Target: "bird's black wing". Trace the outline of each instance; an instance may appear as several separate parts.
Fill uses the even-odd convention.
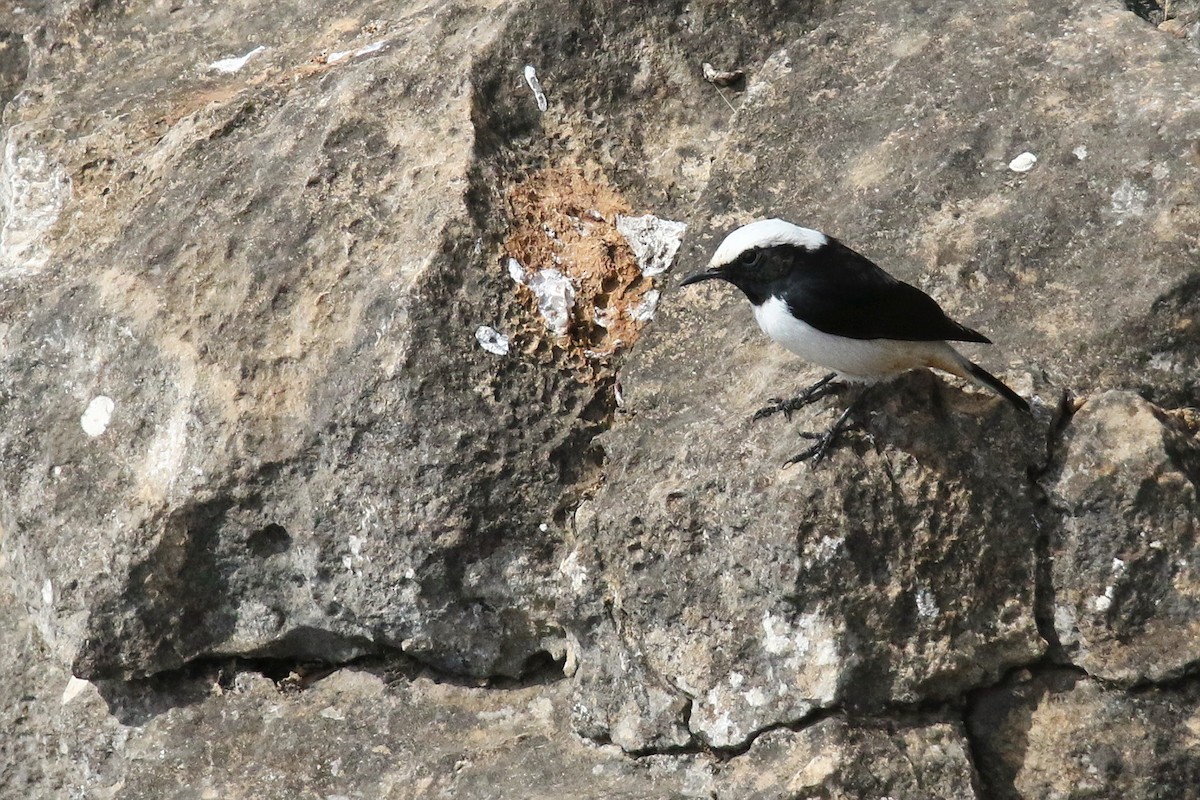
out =
[[[919,289],[891,276],[868,259],[833,239],[816,251],[799,255],[804,260],[789,272],[783,297],[793,315],[825,333],[856,339],[886,339],[916,341],[950,340],[990,343],[987,337],[950,319],[935,301]]]

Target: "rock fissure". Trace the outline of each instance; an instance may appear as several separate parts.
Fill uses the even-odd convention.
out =
[[[832,706],[825,708],[820,708],[799,719],[778,722],[753,731],[748,735],[745,741],[735,746],[725,747],[717,747],[707,746],[704,751],[723,761],[728,761],[744,755],[749,752],[757,740],[764,736],[776,731],[800,732],[817,725],[826,720],[835,718],[845,714],[845,710],[839,706]]]
[[[1124,4],[1128,10],[1147,22],[1156,25],[1160,23],[1163,19],[1164,14],[1162,5],[1156,0],[1124,0]]]
[[[1038,631],[1048,649],[1042,660],[1048,659],[1061,663],[1067,663],[1054,621],[1055,591],[1053,568],[1052,533],[1054,526],[1062,524],[1057,517],[1048,493],[1040,481],[1051,471],[1061,448],[1064,434],[1073,416],[1084,401],[1077,400],[1071,389],[1062,389],[1059,395],[1059,400],[1047,428],[1042,462],[1030,465],[1027,471],[1029,489],[1034,505],[1033,523],[1038,529],[1034,542],[1035,563],[1034,578],[1033,609]]]
[[[504,675],[469,677],[451,672],[445,672],[395,649],[380,647],[378,651],[341,662],[329,662],[289,658],[234,655],[207,655],[195,658],[178,667],[131,680],[103,679],[94,682],[111,705],[121,707],[145,703],[161,712],[168,708],[171,695],[181,694],[191,697],[206,687],[218,693],[234,688],[240,674],[255,674],[269,679],[280,692],[301,692],[342,671],[365,672],[379,676],[386,685],[422,679],[438,684],[472,690],[504,692],[563,682],[562,663],[549,656],[518,677]]]

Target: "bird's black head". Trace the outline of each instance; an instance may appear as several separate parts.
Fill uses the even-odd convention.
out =
[[[831,240],[822,233],[777,219],[771,219],[751,223],[735,230],[725,238],[711,259],[708,270],[685,278],[681,285],[685,286],[711,279],[726,280],[739,288],[753,304],[759,305],[774,294],[773,290],[788,279],[798,263],[829,244]]]

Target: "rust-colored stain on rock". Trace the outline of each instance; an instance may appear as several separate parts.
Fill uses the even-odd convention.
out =
[[[575,357],[583,357],[596,368],[636,342],[645,323],[631,313],[643,303],[652,286],[651,278],[644,277],[629,245],[616,226],[617,216],[630,214],[630,204],[595,171],[572,167],[541,170],[512,188],[508,194],[511,228],[499,268],[505,269],[508,258],[516,258],[529,275],[545,269],[556,269],[570,279],[577,295],[566,335],[558,338],[541,323],[537,298],[527,286],[514,285],[535,324],[528,329],[536,332],[527,346],[536,350],[549,339]]]

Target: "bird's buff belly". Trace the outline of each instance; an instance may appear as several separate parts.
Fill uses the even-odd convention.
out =
[[[857,339],[825,333],[789,315],[785,302],[778,298],[771,298],[762,305],[754,308],[755,317],[760,327],[771,339],[807,361],[834,371],[849,379],[874,381],[920,367],[934,367],[958,374],[957,353],[948,343],[940,341],[908,341],[884,339]]]

